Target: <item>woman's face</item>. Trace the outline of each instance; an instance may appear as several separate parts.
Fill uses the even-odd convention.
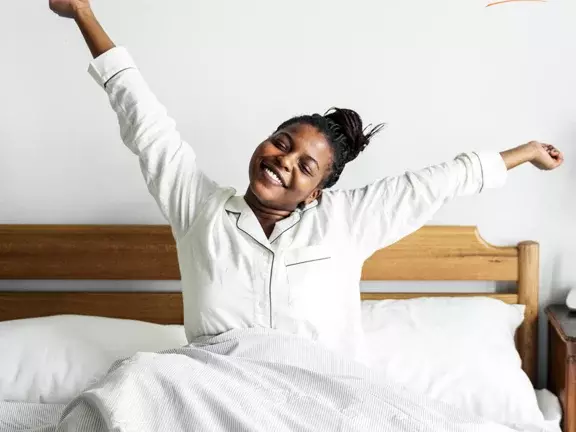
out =
[[[276,132],[268,139],[260,144],[253,153],[250,163],[249,172],[250,183],[249,190],[258,200],[262,204],[272,209],[292,211],[301,203],[309,204],[320,195],[322,181],[330,170],[332,159],[332,150],[324,135],[313,126],[305,124],[294,124]]]

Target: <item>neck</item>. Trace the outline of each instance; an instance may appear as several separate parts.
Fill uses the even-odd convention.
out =
[[[268,238],[270,236],[277,222],[289,216],[292,212],[287,210],[283,210],[272,208],[260,202],[256,196],[248,189],[245,194],[244,199],[255,215]]]

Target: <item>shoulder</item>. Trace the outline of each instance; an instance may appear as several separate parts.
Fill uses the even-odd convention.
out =
[[[351,209],[349,193],[344,190],[327,190],[329,191],[324,191],[318,200],[318,205],[315,207],[318,213],[325,216],[327,220],[336,221],[334,220],[342,219],[346,220]]]

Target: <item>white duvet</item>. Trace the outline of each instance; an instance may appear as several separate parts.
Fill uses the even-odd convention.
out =
[[[87,388],[64,409],[58,421],[51,417],[52,424],[38,424],[33,428],[11,430],[62,431],[180,431],[388,431],[392,432],[413,431],[546,431],[545,425],[497,425],[421,395],[408,392],[390,383],[370,369],[336,355],[313,342],[294,336],[267,329],[232,330],[201,343],[160,353],[140,353],[129,359],[117,362],[106,376]]]

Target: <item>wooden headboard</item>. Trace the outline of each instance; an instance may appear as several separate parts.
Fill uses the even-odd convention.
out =
[[[474,227],[444,226],[427,226],[389,247],[377,252],[364,263],[362,280],[463,281],[513,281],[517,283],[517,292],[510,294],[476,293],[361,293],[363,300],[386,299],[404,299],[426,296],[484,296],[499,299],[510,304],[524,304],[526,308],[525,320],[517,334],[517,345],[525,371],[534,384],[537,372],[537,332],[539,273],[539,248],[536,242],[524,242],[512,247],[495,247],[484,241]],[[0,225],[0,279],[103,280],[179,280],[180,276],[174,241],[169,227],[162,225]],[[181,292],[0,292],[0,321],[60,314],[81,314],[141,320],[165,324],[181,324],[183,320]]]

